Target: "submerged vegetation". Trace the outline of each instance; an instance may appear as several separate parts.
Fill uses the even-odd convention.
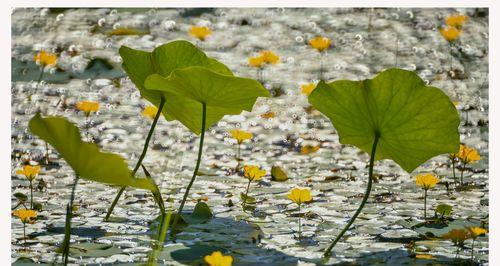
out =
[[[55,105],[66,108],[64,113],[52,112],[38,104],[27,125],[12,123],[25,128],[30,140],[45,143],[44,164],[31,153],[16,155],[23,160],[14,173],[24,182],[18,186],[26,195],[18,191],[12,194],[16,202],[11,214],[23,225],[22,247],[31,248],[31,240],[39,235],[38,222],[53,219],[42,210],[49,204],[36,198],[47,190],[46,175],[68,167],[72,181],[68,200],[58,193],[51,195],[66,203],[64,220],[47,226],[47,230],[62,237],[53,247],[66,266],[76,257],[111,257],[122,253],[115,243],[128,245],[128,254],[142,253],[142,243],[150,241],[147,258],[139,256],[128,261],[136,263],[147,261],[148,265],[169,261],[185,264],[219,266],[252,264],[248,257],[258,253],[268,239],[272,238],[302,255],[283,257],[283,265],[299,261],[329,264],[345,250],[357,250],[351,243],[383,239],[397,249],[386,249],[375,245],[362,252],[376,254],[379,247],[382,258],[398,249],[407,257],[431,261],[441,259],[416,241],[441,241],[453,249],[458,264],[465,258],[474,264],[485,250],[482,239],[488,232],[488,217],[459,216],[453,200],[462,200],[465,193],[474,194],[482,184],[476,181],[477,166],[487,158],[480,147],[469,143],[470,132],[462,129],[460,109],[440,83],[434,84],[412,69],[393,67],[381,69],[376,75],[331,76],[342,64],[328,61],[328,54],[347,41],[319,31],[296,40],[317,62],[311,68],[317,80],[309,77],[305,83],[296,83],[290,97],[299,97],[308,104],[303,109],[295,103],[285,106],[279,97],[282,93],[270,67],[289,69],[293,60],[280,50],[261,45],[247,52],[239,64],[258,71],[256,79],[246,78],[254,75],[231,69],[237,64],[220,56],[211,58],[204,51],[207,43],[218,40],[217,30],[226,26],[202,22],[184,29],[184,34],[197,41],[175,40],[147,49],[122,42],[116,58],[132,83],[131,93],[145,100],[128,112],[118,109],[121,103],[103,90],[97,95],[82,96],[67,103],[64,97]],[[432,29],[440,42],[442,36],[449,45],[451,78],[456,78],[452,62],[455,45],[465,32],[466,15],[456,14],[442,18],[443,26]],[[126,121],[132,116],[140,117],[139,124],[130,122],[129,127],[145,127],[146,131],[129,136],[111,122],[94,121],[106,112],[116,114]],[[110,207],[95,208],[88,215],[86,202],[82,202],[84,188],[90,190],[101,184],[108,185],[106,195],[115,199],[98,198]],[[41,51],[30,57],[41,70],[34,92],[43,79],[44,71],[64,63],[57,54]],[[149,36],[154,30],[115,25],[105,35],[110,38]],[[85,225],[96,218],[104,225],[120,231],[124,223],[139,228],[120,242],[118,233]],[[128,142],[140,143],[141,149],[137,156],[130,150],[114,151],[104,140],[110,137],[124,146]],[[272,104],[264,108],[258,102],[271,101],[271,96],[293,112],[282,114]],[[265,133],[271,123],[279,129],[280,135]],[[257,114],[256,120],[243,124],[244,115]],[[262,228],[277,226],[276,234],[264,234]],[[305,123],[311,132],[305,132],[293,123]],[[287,115],[292,123],[282,123],[277,117]],[[384,202],[395,206],[391,212],[384,211]],[[149,201],[157,211],[141,207]],[[480,198],[474,204],[487,204],[487,198]],[[315,255],[306,254],[307,247],[314,247]],[[262,264],[276,264],[275,260],[262,260]],[[396,57],[407,53],[397,47]],[[95,241],[101,235],[110,237],[104,241]],[[139,218],[129,218],[138,213],[145,214]],[[382,212],[391,222],[379,218]],[[222,150],[223,140],[230,149]],[[270,75],[264,78],[263,73],[267,68]],[[350,202],[360,203],[357,207],[349,206]],[[118,215],[122,205],[127,211]],[[80,115],[70,116],[67,109]],[[163,157],[151,164],[153,157]],[[412,182],[403,185],[404,178]],[[272,151],[271,144],[280,148]],[[165,27],[172,23],[164,20]],[[224,126],[224,130],[212,129]]]

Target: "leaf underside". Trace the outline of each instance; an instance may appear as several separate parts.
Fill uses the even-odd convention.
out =
[[[459,146],[459,137],[458,128],[460,120],[456,109],[448,97],[438,88],[426,86],[417,74],[410,71],[392,68],[382,72],[374,78],[361,81],[340,80],[329,83],[321,81],[309,96],[309,102],[331,120],[338,133],[340,142],[353,145],[370,154],[376,133],[380,136],[376,152],[376,160],[391,159],[401,166],[406,172],[411,172],[417,167],[431,158],[441,154],[458,152]]]
[[[29,129],[36,135],[54,147],[60,155],[72,168],[79,177],[90,180],[113,185],[128,186],[149,190],[155,192],[157,191],[157,187],[151,178],[134,178],[125,161],[122,157],[116,154],[100,151],[96,144],[82,141],[78,127],[64,118],[55,116],[43,118],[38,112],[29,122]]]
[[[187,97],[178,94],[176,90],[163,89],[157,90],[147,90],[144,84],[147,77],[153,74],[157,74],[163,77],[169,77],[174,71],[196,66],[210,71],[225,77],[233,77],[233,73],[223,64],[214,59],[209,57],[194,45],[186,41],[181,40],[171,42],[155,48],[152,52],[148,52],[137,50],[124,46],[120,48],[119,52],[123,60],[123,67],[144,98],[153,104],[158,107],[163,96],[166,101],[162,113],[167,120],[177,120],[193,132],[199,134],[201,130],[202,105],[198,99]],[[225,108],[222,106],[209,106],[207,109],[207,129],[222,118],[225,114],[239,114],[243,110],[247,110],[248,108],[237,109]],[[206,77],[197,76],[191,78],[202,79]],[[259,90],[266,90],[259,84],[260,86]],[[223,93],[225,88],[218,88]]]

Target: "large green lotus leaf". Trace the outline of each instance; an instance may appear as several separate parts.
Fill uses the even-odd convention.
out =
[[[353,145],[370,154],[377,131],[380,137],[376,151],[376,159],[392,159],[409,173],[429,159],[440,154],[458,152],[459,146],[459,117],[456,109],[451,101],[440,89],[426,86],[417,74],[409,71],[394,68],[383,71],[374,78],[361,81],[353,81],[343,80],[326,83],[322,80],[309,96],[309,102],[331,120],[339,135],[340,143]]]
[[[192,99],[178,97],[165,91],[150,91],[145,89],[144,84],[146,78],[152,74],[158,74],[164,76],[170,75],[173,70],[193,66],[199,66],[204,67],[221,74],[232,76],[233,74],[225,65],[212,58],[209,57],[202,51],[188,41],[180,40],[167,43],[156,48],[151,52],[142,51],[123,46],[118,50],[123,60],[122,66],[138,89],[143,97],[159,108],[161,97],[165,97],[166,101],[162,113],[168,121],[179,120],[187,127],[198,134],[200,130],[194,130],[200,122],[194,123],[185,119],[187,117],[201,117],[201,108],[190,108],[200,104]],[[213,121],[218,121],[223,117],[219,115],[210,119]]]
[[[166,107],[165,110],[174,116],[182,123],[191,130],[197,134],[201,132],[202,108],[202,103],[205,103],[207,107],[206,129],[218,121],[225,115],[232,115],[239,114],[244,110],[251,111],[255,102],[258,97],[269,97],[270,93],[256,80],[220,74],[203,67],[198,67],[194,66],[175,70],[167,77],[163,77],[157,74],[152,75],[147,78],[144,84],[147,90],[154,91],[159,91],[177,96],[180,102],[178,105],[171,105]],[[190,109],[194,111],[186,113]]]
[[[80,132],[77,126],[70,122],[66,118],[53,116],[42,118],[39,112],[29,121],[29,127],[32,132],[53,146],[72,168],[79,177],[90,180],[113,185],[128,186],[149,190],[155,192],[159,191],[156,185],[151,178],[133,178],[125,161],[121,156],[111,153],[101,152],[96,144],[82,141],[80,136]]]

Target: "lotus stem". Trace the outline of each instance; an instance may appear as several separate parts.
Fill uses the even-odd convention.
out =
[[[195,180],[197,175],[201,160],[203,148],[204,137],[205,133],[206,119],[206,103],[202,103],[202,121],[200,138],[199,145],[197,160],[195,168],[191,179],[190,182],[187,187],[185,192],[180,206],[176,215],[175,215],[173,223],[171,229],[171,235],[173,235],[175,229],[187,198],[189,193],[189,191]]]
[[[68,260],[70,244],[71,232],[71,226],[72,212],[75,193],[75,190],[80,176],[76,176],[75,179],[72,189],[69,205],[68,203],[67,208],[65,227],[65,234],[64,239],[62,245],[63,257],[63,261],[64,265],[68,265]]]
[[[373,170],[376,151],[377,145],[380,137],[380,133],[376,131],[375,138],[373,144],[370,158],[369,169],[369,174],[367,187],[364,196],[360,205],[348,223],[326,250],[324,253],[324,257],[328,257],[331,255],[331,251],[336,244],[346,232],[352,224],[359,214],[363,208],[369,196],[371,190],[373,178]]]
[[[245,208],[248,195],[249,188],[252,180],[250,179],[249,178],[249,182],[248,182],[245,194],[245,199],[244,197],[242,206],[244,211],[245,211]]]
[[[165,103],[165,99],[166,98],[162,97],[160,102],[159,107],[154,119],[147,136],[146,140],[144,144],[142,153],[141,154],[138,161],[135,166],[132,172],[132,176],[136,176],[135,175],[139,168],[142,163],[143,159],[144,159],[148,149],[149,143],[155,129],[157,123],[161,114],[161,112]],[[115,206],[126,188],[124,185],[123,187],[121,187],[118,193],[112,203],[104,219],[104,221],[108,221],[111,214]]]

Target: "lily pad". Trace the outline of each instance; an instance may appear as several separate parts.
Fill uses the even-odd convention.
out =
[[[204,202],[198,202],[195,207],[192,213],[191,214],[187,214],[183,213],[181,215],[182,220],[189,224],[194,224],[203,223],[209,221],[213,216],[213,215],[208,205]]]
[[[17,192],[13,194],[15,198],[22,202],[26,202],[28,200],[28,196],[20,192]]]
[[[459,137],[458,128],[460,120],[456,109],[451,101],[440,89],[427,86],[419,76],[413,72],[400,69],[392,68],[382,72],[374,78],[360,81],[341,80],[328,83],[321,81],[309,96],[309,102],[317,109],[330,119],[338,132],[340,143],[353,145],[368,153],[371,152],[375,136],[379,136],[375,159],[392,159],[406,171],[411,172],[417,167],[431,158],[440,154],[455,153],[459,150]]]
[[[225,254],[229,252],[225,249],[209,245],[197,244],[189,247],[182,244],[176,244],[164,247],[162,252],[157,256],[158,260],[174,260],[184,264],[193,265],[200,265],[205,262],[203,260],[204,256],[209,255],[215,251],[219,251]]]
[[[32,132],[54,147],[65,160],[73,169],[76,175],[82,178],[112,185],[129,186],[149,190],[157,194],[158,188],[151,178],[133,178],[125,160],[119,155],[100,151],[96,144],[82,141],[80,136],[80,132],[77,126],[67,120],[66,118],[54,116],[44,118],[38,113],[29,121],[29,127]]]
[[[70,255],[76,257],[108,257],[117,254],[122,253],[121,249],[115,246],[107,244],[97,243],[85,242],[87,243],[83,243],[75,244],[70,246]]]
[[[287,180],[288,180],[288,176],[281,167],[277,166],[272,166],[271,173],[271,179],[272,181],[283,182]]]
[[[452,211],[452,206],[451,206],[447,204],[439,204],[436,208],[435,212],[436,211],[439,214],[443,216],[450,215]]]
[[[166,106],[167,113],[171,114],[188,128],[197,134],[201,132],[202,103],[205,103],[207,108],[206,121],[206,130],[225,115],[234,115],[239,114],[244,110],[251,111],[255,102],[258,97],[270,97],[269,92],[256,80],[220,74],[204,67],[194,66],[175,70],[166,78],[154,73],[145,80],[145,86],[148,90],[177,95],[184,99],[189,99],[196,102],[184,102],[189,106]],[[186,112],[187,109],[199,110],[199,115],[193,116]]]

